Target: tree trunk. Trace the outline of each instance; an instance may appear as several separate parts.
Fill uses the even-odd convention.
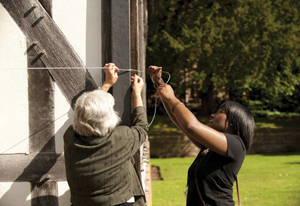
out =
[[[197,112],[197,116],[209,116],[214,112],[213,110],[215,103],[213,100],[214,96],[213,91],[214,91],[214,87],[212,81],[211,81],[209,76],[207,81],[206,81],[208,86],[206,87],[208,88],[206,93],[202,93],[200,96],[201,101],[201,105],[199,111]]]

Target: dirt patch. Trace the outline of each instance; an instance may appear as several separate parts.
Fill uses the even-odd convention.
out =
[[[164,179],[162,178],[160,172],[160,168],[157,166],[151,166],[151,180],[154,181],[160,181]]]

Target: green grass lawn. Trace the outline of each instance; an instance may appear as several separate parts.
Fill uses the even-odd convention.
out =
[[[282,205],[296,206],[300,206],[300,153],[288,154],[268,155],[247,155],[241,170],[238,176],[239,180],[241,199],[242,206],[284,206]],[[159,166],[163,181],[152,181],[152,206],[185,206],[185,199],[183,195],[183,190],[186,184],[187,171],[194,158],[168,158],[166,159],[151,159],[151,165]],[[237,198],[235,186],[234,187],[234,198],[237,206]]]

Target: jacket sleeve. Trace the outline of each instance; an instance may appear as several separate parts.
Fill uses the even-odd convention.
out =
[[[131,151],[130,151],[132,156],[137,152],[140,147],[146,140],[148,136],[148,126],[145,108],[141,106],[140,107],[136,107],[133,111],[132,116],[132,125],[129,129],[129,134],[128,135],[132,137],[131,142],[130,140],[131,146]]]

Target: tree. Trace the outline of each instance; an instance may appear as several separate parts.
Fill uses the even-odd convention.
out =
[[[300,23],[299,14],[300,2],[289,0],[253,0],[245,1],[241,0],[231,1],[206,1],[194,0],[168,1],[156,0],[148,4],[152,7],[149,17],[149,32],[147,54],[147,63],[160,65],[172,74],[172,85],[179,97],[183,95],[186,87],[196,86],[198,95],[201,99],[201,108],[198,114],[210,114],[218,102],[229,99],[244,103],[250,100],[259,100],[268,105],[266,109],[283,109],[290,105],[292,97],[300,92],[295,88],[300,86],[299,55],[299,48]],[[188,73],[191,79],[187,84],[180,84],[184,70]],[[279,100],[285,100],[284,104]]]

